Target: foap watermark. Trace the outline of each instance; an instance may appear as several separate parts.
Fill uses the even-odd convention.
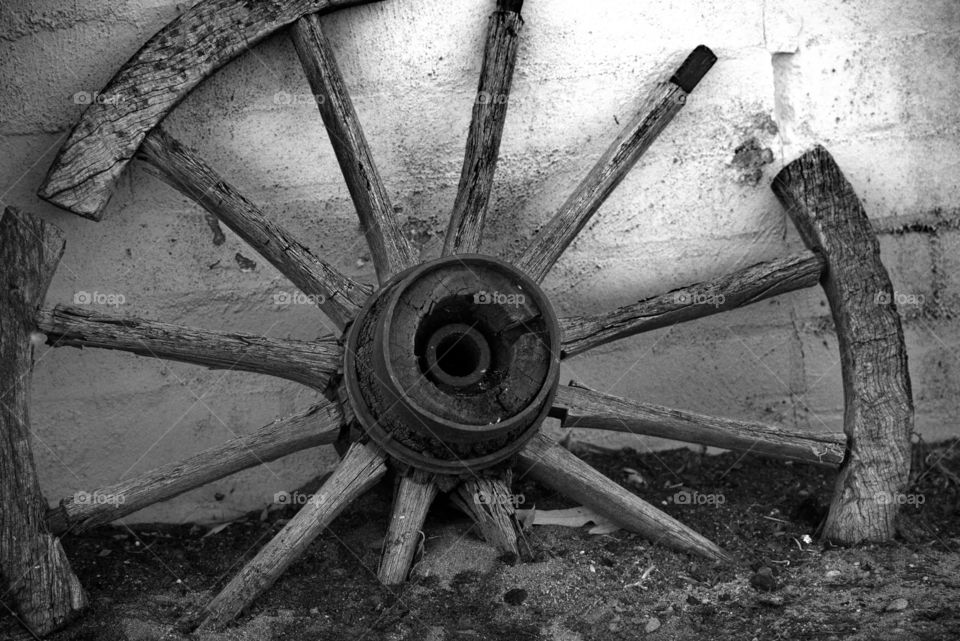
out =
[[[887,306],[894,304],[899,307],[905,307],[909,306],[920,307],[925,304],[925,296],[922,294],[899,292],[880,291],[875,294],[874,303],[879,306]]]
[[[71,96],[72,102],[77,105],[88,105],[92,104],[109,105],[116,105],[126,100],[126,97],[122,94],[116,93],[110,94],[98,92],[78,91]]]
[[[105,293],[96,291],[90,292],[82,290],[75,292],[73,299],[74,304],[81,305],[103,305],[117,307],[125,304],[126,300],[125,295],[118,293]]]
[[[525,503],[525,496],[522,494],[512,494],[500,495],[484,491],[478,491],[473,494],[473,500],[476,505],[513,505],[515,508]]]
[[[911,505],[919,507],[925,503],[925,495],[921,494],[893,493],[887,492],[879,492],[874,495],[874,500],[881,505],[899,505],[897,506]]]
[[[511,305],[518,306],[525,304],[525,295],[518,293],[505,294],[497,291],[490,292],[485,290],[481,290],[473,294],[473,302],[478,305],[485,304]]]
[[[701,291],[688,289],[681,289],[673,293],[673,299],[676,304],[687,305],[711,305],[715,307],[721,307],[725,302],[725,297],[722,293],[711,290],[705,290]]]
[[[309,503],[314,504],[320,500],[319,495],[295,491],[293,492],[281,491],[274,494],[273,503],[281,505],[290,505],[301,506]]]
[[[299,291],[279,291],[272,295],[274,305],[300,305],[304,304],[313,305],[320,305],[326,302],[326,297],[322,295],[306,294]]]
[[[74,495],[73,499],[75,503],[85,505],[111,505],[116,506],[124,504],[126,499],[125,495],[114,493],[108,493],[96,491],[92,493],[84,491],[77,491]]]
[[[681,490],[676,492],[670,497],[670,501],[676,505],[694,506],[705,505],[710,505],[718,507],[726,502],[725,494],[719,493],[702,493],[695,490]]]
[[[273,94],[273,104],[281,106],[318,105],[324,103],[325,97],[321,94],[299,93],[290,93],[283,90]]]

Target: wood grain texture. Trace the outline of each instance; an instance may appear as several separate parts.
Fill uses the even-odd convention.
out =
[[[486,542],[503,553],[521,554],[521,544],[526,542],[516,515],[516,505],[510,485],[510,473],[504,478],[486,476],[466,479],[449,495],[456,505],[472,519]]]
[[[44,298],[65,246],[63,234],[59,229],[9,206],[0,217],[0,323],[0,590],[4,601],[13,604],[18,619],[33,635],[44,636],[65,625],[87,604],[87,598],[69,562],[58,538],[52,535],[46,525],[46,503],[39,484],[32,449],[29,411],[33,358],[33,319]]]
[[[636,401],[602,393],[571,383],[570,387],[560,385],[553,407],[563,410],[562,426],[569,428],[589,428],[647,435],[768,456],[836,467],[844,459],[845,435],[832,433],[827,434],[785,429],[777,426],[756,422],[710,416]]]
[[[688,94],[717,58],[703,45],[694,50],[669,81],[658,83],[649,93],[638,111],[548,223],[542,227],[514,263],[539,283],[565,250],[652,143],[685,104]],[[685,89],[677,82],[682,79]]]
[[[508,105],[509,96],[519,45],[519,34],[524,21],[521,16],[522,0],[498,0],[497,9],[489,18],[477,95],[474,103],[459,186],[446,233],[442,254],[467,253],[479,253],[483,227],[494,177]]]
[[[61,500],[58,506],[48,509],[47,521],[52,531],[77,533],[115,520],[158,502],[168,500],[185,492],[248,468],[263,464],[308,448],[333,443],[338,437],[344,419],[338,406],[330,402],[321,402],[304,412],[274,421],[249,434],[240,435],[179,462],[161,466],[136,477],[90,491],[83,491]]]
[[[392,275],[416,263],[417,257],[404,234],[375,164],[355,110],[328,41],[321,28],[319,16],[313,14],[298,20],[291,29],[291,36],[310,85],[354,204],[371,253],[379,282],[383,283]]]
[[[153,36],[116,74],[87,109],[60,150],[38,192],[39,196],[78,215],[100,221],[115,183],[149,132],[197,85],[224,64],[271,34],[307,14],[373,2],[379,0],[291,0],[283,2],[266,2],[242,0],[202,0],[191,7]]]
[[[681,551],[697,554],[711,560],[727,562],[732,560],[729,554],[709,540],[617,484],[543,434],[538,434],[518,455],[518,464],[525,474],[609,518],[627,529],[640,533],[654,544],[662,544]]]
[[[213,369],[235,370],[268,375],[293,381],[324,391],[342,363],[342,348],[336,338],[329,337],[307,341],[263,337],[255,334],[212,331],[143,319],[111,316],[83,308],[59,305],[39,311],[36,321],[38,329],[47,335],[47,344],[56,347],[98,348],[124,351],[139,355],[196,364]]]
[[[860,200],[828,151],[819,145],[785,166],[773,181],[772,188],[793,221],[808,247],[824,256],[826,267],[823,283],[838,335],[844,391],[844,423],[848,452],[837,479],[834,496],[821,534],[833,542],[847,544],[893,540],[898,500],[908,483],[914,410],[901,320],[894,304],[892,283],[880,259],[879,244]]]
[[[593,315],[560,318],[560,324],[563,334],[562,355],[567,358],[604,344],[640,333],[704,317],[751,304],[788,292],[817,285],[825,267],[824,259],[815,253],[804,253],[772,261],[759,263],[713,280],[695,284],[642,300],[612,311]]]
[[[177,626],[182,630],[199,628],[208,630],[220,628],[234,619],[261,594],[271,586],[295,560],[301,556],[313,540],[351,503],[374,485],[387,471],[385,458],[376,446],[354,442],[336,469],[317,492],[284,527],[223,589],[219,594],[196,615],[186,617]]]
[[[325,261],[317,257],[280,225],[268,217],[193,153],[159,126],[144,140],[139,153],[160,178],[195,201],[225,224],[275,267],[306,295],[315,297],[317,304],[340,330],[351,320],[372,292],[372,288],[348,278]]]
[[[378,579],[385,585],[396,585],[405,581],[413,563],[417,550],[426,539],[422,531],[429,508],[438,492],[438,487],[434,475],[425,471],[412,468],[400,477],[394,501],[381,561],[378,571]]]

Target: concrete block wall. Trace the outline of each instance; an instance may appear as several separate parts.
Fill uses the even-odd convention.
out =
[[[651,80],[701,42],[721,58],[677,117],[548,276],[545,286],[561,314],[600,311],[803,248],[768,186],[778,169],[816,141],[828,146],[863,199],[881,239],[882,255],[901,298],[920,435],[930,440],[958,435],[960,219],[960,6],[955,1],[703,0],[663,3],[598,0],[587,11],[575,0],[529,1],[490,216],[487,252],[512,258],[563,200],[635,110]],[[125,304],[109,311],[204,327],[309,339],[329,332],[322,316],[306,305],[276,306],[272,297],[292,287],[227,229],[221,242],[201,210],[135,165],[123,178],[102,223],[80,220],[37,199],[35,192],[60,143],[83,109],[75,97],[95,93],[145,40],[190,4],[164,0],[92,0],[80,3],[8,0],[0,6],[0,200],[38,213],[66,230],[68,246],[47,302],[71,302],[78,291],[123,294]],[[235,372],[215,372],[121,354],[66,348],[42,352],[35,371],[32,411],[43,488],[51,499],[96,487],[180,458],[309,405],[317,395],[300,386]],[[456,188],[479,67],[485,23],[494,1],[389,0],[327,16],[325,23],[390,195],[407,228],[428,257],[437,253]],[[620,395],[713,414],[767,420],[812,430],[841,430],[842,394],[836,340],[823,294],[809,289],[727,314],[642,335],[573,359],[563,375]],[[309,245],[350,275],[373,282],[373,269],[342,178],[290,42],[280,33],[232,62],[188,97],[167,120],[167,126]],[[319,448],[234,476],[133,516],[130,520],[219,521],[268,504],[277,490],[291,489],[336,462],[331,448]],[[658,448],[663,441],[577,435],[606,443]]]

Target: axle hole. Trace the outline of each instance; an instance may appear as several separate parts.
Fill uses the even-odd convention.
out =
[[[489,369],[491,360],[491,350],[486,338],[474,327],[461,323],[452,323],[443,326],[436,330],[427,341],[426,356],[427,375],[438,382],[458,388],[464,388],[479,382]]]
[[[473,338],[465,334],[452,334],[442,338],[437,347],[437,366],[444,372],[452,376],[459,377],[467,376],[477,370],[480,357],[480,350]]]

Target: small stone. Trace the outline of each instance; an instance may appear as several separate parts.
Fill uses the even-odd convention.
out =
[[[507,604],[515,606],[522,604],[527,597],[527,591],[520,588],[514,588],[509,590],[504,594],[503,599]]]
[[[909,604],[906,598],[897,598],[885,606],[884,611],[891,612],[901,611],[906,610]]]
[[[757,600],[760,604],[770,607],[782,607],[785,600],[783,596],[779,595],[760,595]]]
[[[825,575],[827,579],[834,579],[838,578],[841,574],[842,573],[838,570],[833,569],[835,570],[830,570],[826,572],[826,575]]]
[[[651,617],[648,621],[645,626],[645,632],[649,634],[654,632],[661,627],[661,623],[657,617]]]
[[[770,592],[777,588],[777,581],[773,574],[772,569],[766,566],[763,566],[757,570],[755,574],[751,577],[750,582],[753,587],[758,590]]]

